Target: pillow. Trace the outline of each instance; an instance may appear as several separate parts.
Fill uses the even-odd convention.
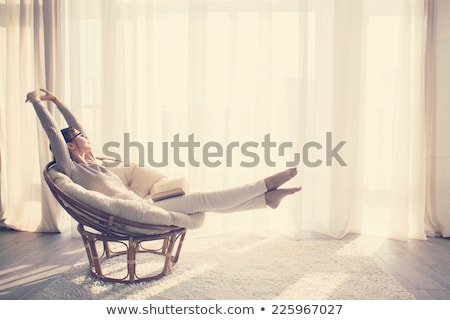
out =
[[[70,195],[75,199],[91,207],[115,216],[135,222],[140,223],[167,226],[174,226],[183,227],[189,229],[195,229],[201,227],[205,217],[205,213],[201,212],[193,214],[187,214],[165,210],[156,206],[150,200],[140,199],[126,200],[109,197],[99,192],[88,190],[75,183],[66,175],[52,168],[49,173],[54,182],[65,192]],[[142,170],[139,175],[133,175],[129,176],[139,177],[139,183],[129,180],[130,185],[139,185],[140,194],[148,193],[141,191],[149,187],[144,188],[142,183],[145,179],[143,172],[149,173],[148,181],[152,181],[159,176],[150,176],[150,174],[154,174],[154,170]],[[125,172],[120,173],[120,169],[116,168],[123,177],[127,176]],[[124,171],[131,169],[122,167]]]
[[[118,166],[107,166],[108,170],[109,170],[119,176],[124,184],[131,190],[133,191],[142,198],[149,198],[153,185],[162,178],[166,178],[166,176],[160,172],[150,167],[141,167],[135,163],[131,163],[130,166],[123,166],[122,164]]]

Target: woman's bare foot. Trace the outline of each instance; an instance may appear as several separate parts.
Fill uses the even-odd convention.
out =
[[[274,190],[276,189],[297,175],[297,168],[289,168],[291,169],[287,169],[269,177],[268,177],[264,180],[268,191]]]
[[[265,193],[265,199],[266,203],[270,208],[274,209],[278,207],[282,199],[287,196],[295,193],[300,191],[302,187],[294,187],[296,188],[277,189],[269,191]]]

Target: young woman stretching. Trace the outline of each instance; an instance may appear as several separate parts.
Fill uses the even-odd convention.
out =
[[[109,197],[125,199],[142,199],[137,195],[129,190],[122,182],[118,176],[99,163],[92,153],[91,143],[81,125],[67,107],[50,91],[41,89],[46,94],[41,95],[36,91],[28,93],[26,102],[31,102],[50,141],[51,148],[58,169],[70,177],[72,181],[89,190],[97,191]],[[274,209],[278,207],[282,199],[301,190],[301,187],[289,188],[278,188],[297,174],[297,168],[291,168],[255,182],[238,187],[224,190],[208,192],[196,192],[155,202],[154,205],[169,211],[175,211],[187,214],[203,211],[220,212],[233,212],[269,207]],[[60,130],[51,114],[41,101],[53,101],[70,127]]]

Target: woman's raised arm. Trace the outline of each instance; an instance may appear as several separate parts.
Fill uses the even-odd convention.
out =
[[[50,91],[45,89],[40,89],[46,94],[41,96],[40,95],[41,100],[48,101],[52,101],[56,105],[58,109],[61,113],[69,126],[74,128],[82,132],[88,138],[87,134],[84,129],[80,122],[76,119],[75,115],[70,111],[70,109],[65,106],[61,101],[54,93]]]
[[[51,114],[48,110],[43,104],[38,92],[34,91],[27,94],[27,98],[26,102],[30,102],[33,104],[34,108],[43,128],[47,135],[49,139],[51,147],[55,160],[60,167],[64,173],[69,174],[73,165],[68,149],[62,134],[56,122]]]

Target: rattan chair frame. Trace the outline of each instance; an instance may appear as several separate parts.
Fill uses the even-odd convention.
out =
[[[78,224],[77,229],[83,241],[90,267],[90,274],[100,280],[112,282],[135,283],[159,279],[171,273],[177,265],[187,229],[175,226],[165,226],[139,223],[112,215],[84,204],[62,190],[53,180],[49,172],[56,163],[50,162],[46,166],[43,172],[44,179],[53,195],[62,207]],[[152,254],[165,256],[162,270],[151,275],[139,276],[137,268],[137,254]],[[119,278],[108,276],[103,273],[102,265],[105,261],[126,254],[126,276]],[[111,243],[120,243],[126,249],[114,252],[111,248]],[[145,246],[157,243],[161,246],[155,249],[149,249]],[[103,250],[100,254],[99,249]]]

